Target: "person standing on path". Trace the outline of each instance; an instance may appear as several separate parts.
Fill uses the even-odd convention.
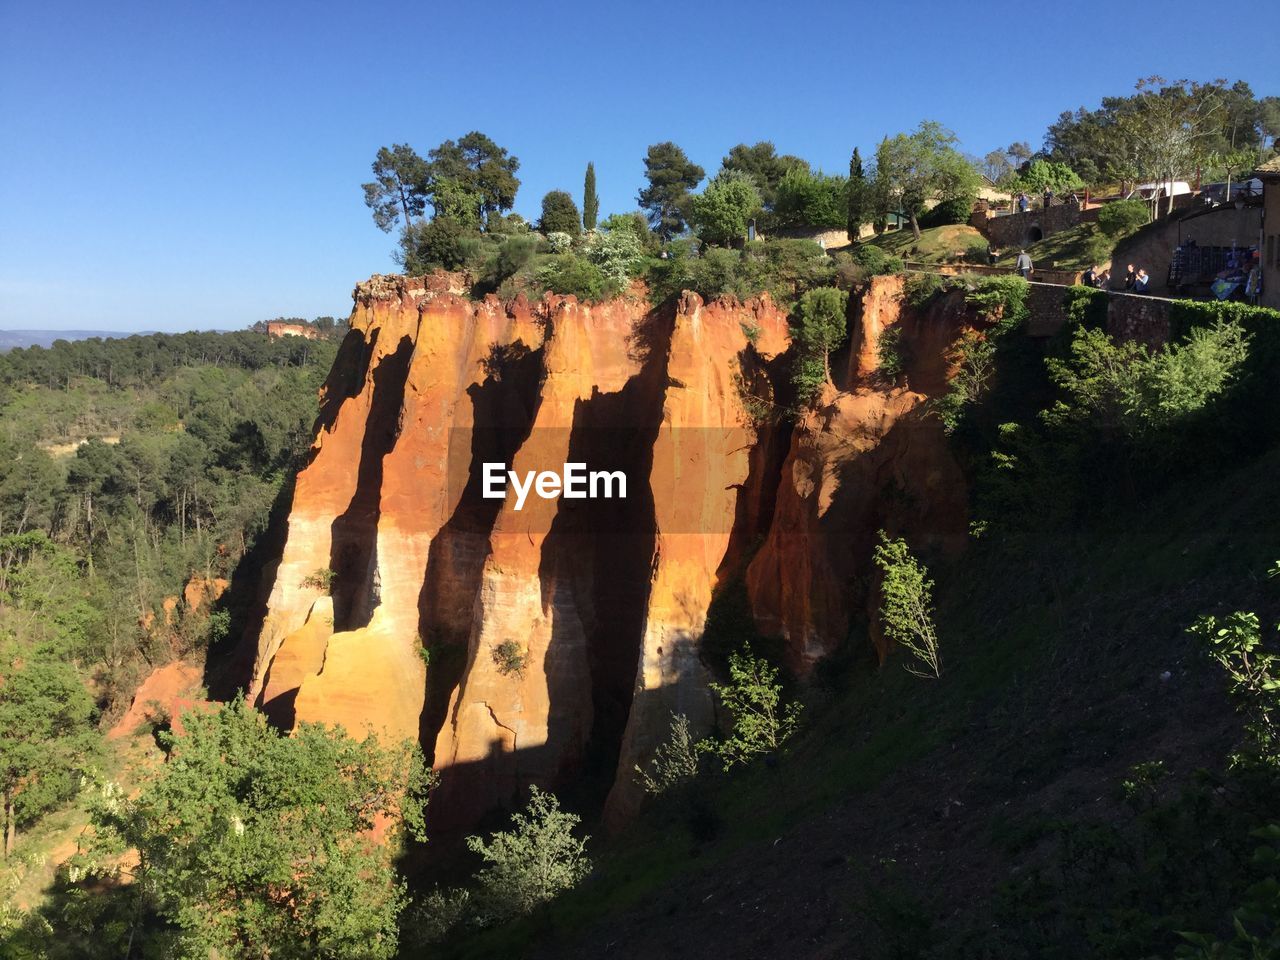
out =
[[[1016,261],[1016,270],[1024,279],[1028,280],[1033,271],[1033,266],[1031,258],[1024,249],[1020,251]]]

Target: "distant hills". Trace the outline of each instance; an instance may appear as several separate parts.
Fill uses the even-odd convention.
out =
[[[0,352],[6,352],[11,349],[38,346],[49,348],[57,339],[74,341],[97,337],[106,338],[119,338],[137,335],[137,332],[90,330],[0,330]]]

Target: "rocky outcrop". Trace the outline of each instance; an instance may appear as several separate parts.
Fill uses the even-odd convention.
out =
[[[702,638],[713,596],[744,576],[752,614],[762,631],[783,637],[792,666],[802,672],[843,641],[865,604],[875,530],[907,530],[952,547],[964,536],[964,485],[924,402],[946,386],[948,350],[964,320],[958,311],[920,318],[902,309],[900,281],[882,277],[850,312],[856,336],[821,405],[793,430],[761,412],[786,391],[787,316],[769,300],[704,302],[692,293],[656,311],[635,296],[589,305],[558,296],[537,303],[464,300],[456,277],[377,277],[357,287],[350,329],[322,395],[317,438],[296,483],[287,534],[256,645],[249,696],[283,726],[312,720],[397,738],[418,737],[442,776],[431,807],[435,829],[463,828],[488,809],[513,803],[527,784],[553,786],[584,774],[616,823],[634,812],[639,801],[633,771],[665,736],[672,713],[682,712],[704,730],[713,717]],[[520,476],[574,462],[627,478],[626,498],[485,498],[485,463],[500,463]],[[902,325],[913,359],[899,384],[878,380],[876,343],[883,328]]]

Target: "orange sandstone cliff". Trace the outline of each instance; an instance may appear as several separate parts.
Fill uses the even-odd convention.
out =
[[[432,801],[437,829],[464,828],[489,809],[513,805],[528,784],[553,787],[586,773],[599,784],[614,823],[629,817],[641,800],[633,771],[666,736],[672,713],[683,713],[704,731],[714,719],[702,638],[713,596],[732,578],[745,580],[751,612],[761,632],[781,637],[791,665],[801,674],[845,640],[853,620],[865,616],[875,531],[907,532],[949,549],[964,542],[964,482],[926,401],[946,388],[948,350],[966,321],[959,310],[918,317],[903,309],[901,280],[881,277],[850,307],[852,342],[817,408],[791,429],[759,409],[786,395],[787,317],[769,300],[704,302],[692,293],[658,310],[634,296],[592,305],[554,296],[539,303],[465,300],[453,277],[376,277],[357,286],[350,330],[323,391],[315,445],[296,481],[285,540],[254,646],[248,696],[282,726],[311,721],[421,742],[442,778]],[[483,463],[501,462],[520,475],[577,461],[627,476],[627,497],[604,499],[484,498]],[[879,333],[900,323],[913,360],[897,383],[877,377]]]

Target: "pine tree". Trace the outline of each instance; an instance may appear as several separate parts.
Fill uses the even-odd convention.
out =
[[[586,169],[582,213],[582,221],[584,229],[588,231],[594,230],[597,224],[599,208],[599,202],[596,187],[596,177],[593,162],[589,162]]]

